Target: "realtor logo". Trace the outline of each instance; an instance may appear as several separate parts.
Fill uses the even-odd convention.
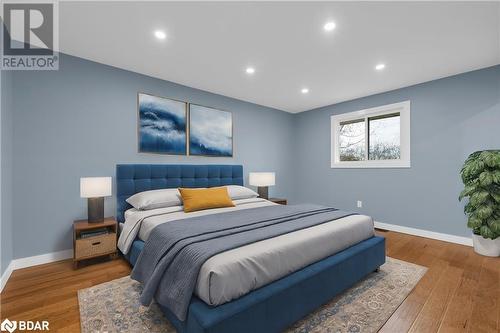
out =
[[[4,2],[2,6],[2,17],[3,21],[2,28],[2,49],[1,70],[58,70],[58,58],[57,53],[58,45],[57,2],[43,1],[45,2]]]
[[[15,331],[17,327],[17,322],[15,321],[10,321],[9,319],[5,319],[0,325],[1,332],[2,331],[7,331],[11,333]]]

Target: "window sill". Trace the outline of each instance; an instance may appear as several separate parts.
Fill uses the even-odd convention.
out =
[[[393,162],[387,162],[376,161],[372,162],[339,162],[331,164],[331,168],[341,168],[346,169],[355,168],[353,169],[360,168],[411,168],[411,163],[403,161]]]

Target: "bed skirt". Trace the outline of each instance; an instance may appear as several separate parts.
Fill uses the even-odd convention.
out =
[[[382,265],[385,261],[385,238],[375,236],[353,246],[256,290],[238,299],[216,307],[210,306],[194,296],[189,307],[187,321],[181,322],[166,308],[160,307],[168,319],[180,333],[228,333],[280,332],[351,286]],[[145,243],[137,239],[126,257],[133,266]]]

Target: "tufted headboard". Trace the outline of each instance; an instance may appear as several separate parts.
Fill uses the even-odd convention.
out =
[[[121,223],[124,222],[124,212],[131,207],[125,200],[136,193],[149,190],[168,188],[189,187],[193,188],[202,187],[210,187],[228,185],[243,185],[243,167],[240,165],[185,165],[167,164],[163,165],[145,164],[117,164],[116,169],[117,201],[116,207],[117,211],[117,221]]]

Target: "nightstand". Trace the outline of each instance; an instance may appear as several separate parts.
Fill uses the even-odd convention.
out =
[[[117,223],[114,217],[108,217],[102,222],[94,223],[90,223],[86,220],[82,220],[74,221],[73,226],[73,250],[74,248],[73,262],[74,268],[77,268],[79,261],[107,255],[115,257],[117,253]]]
[[[279,198],[269,198],[268,200],[275,203],[283,205],[287,205],[287,199]]]

